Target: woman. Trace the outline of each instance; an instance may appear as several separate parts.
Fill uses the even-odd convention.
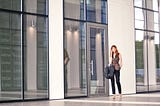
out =
[[[65,85],[65,94],[66,94],[68,89],[67,78],[68,73],[67,72],[67,65],[70,59],[69,60],[69,56],[68,53],[66,49],[64,49],[64,71]]]
[[[121,90],[120,75],[120,70],[122,66],[122,58],[120,53],[119,53],[117,48],[116,45],[112,45],[111,47],[110,54],[110,65],[111,63],[114,67],[114,75],[111,79],[112,91],[113,95],[113,99],[117,98],[116,97],[115,92],[115,81],[116,79],[116,83],[117,85],[120,98],[122,97]]]

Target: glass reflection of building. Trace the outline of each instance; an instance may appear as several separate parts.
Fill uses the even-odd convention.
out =
[[[136,68],[137,88],[137,92],[144,92],[155,91],[160,90],[160,85],[159,87],[160,81],[160,30],[159,32],[160,27],[159,18],[160,20],[159,6],[160,1],[158,0],[135,0],[135,20],[136,44]]]
[[[37,99],[48,99],[48,29],[48,23],[47,0],[32,0],[32,4],[29,0],[10,0],[8,1],[4,0],[0,0],[0,101],[20,100]]]

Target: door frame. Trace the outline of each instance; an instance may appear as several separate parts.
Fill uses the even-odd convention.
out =
[[[90,30],[89,30],[91,27],[94,28],[104,29],[105,30],[104,39],[104,59],[103,64],[104,62],[103,70],[105,66],[109,63],[108,61],[109,59],[108,54],[107,50],[108,52],[108,38],[107,34],[108,36],[108,32],[107,28],[109,26],[105,24],[101,24],[88,22],[86,24],[86,32],[87,36],[86,41],[86,49],[87,47],[86,51],[87,49],[86,53],[87,51],[86,56],[87,56],[86,58],[87,62],[86,60],[87,64],[86,68],[87,70],[87,89],[88,87],[87,92],[88,97],[92,97],[97,96],[95,97],[100,96],[108,96],[109,94],[109,80],[105,79],[103,75],[103,79],[105,80],[104,82],[105,94],[101,95],[103,94],[91,94],[90,92],[91,86],[90,79],[91,81],[90,70]]]

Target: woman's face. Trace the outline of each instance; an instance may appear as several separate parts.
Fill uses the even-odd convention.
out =
[[[111,51],[115,53],[116,52],[116,48],[114,47],[113,46],[111,50],[113,50]]]

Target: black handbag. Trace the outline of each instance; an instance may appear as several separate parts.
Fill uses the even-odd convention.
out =
[[[112,65],[108,65],[110,66],[106,66],[104,72],[104,74],[105,78],[110,79],[114,76],[114,66]]]

